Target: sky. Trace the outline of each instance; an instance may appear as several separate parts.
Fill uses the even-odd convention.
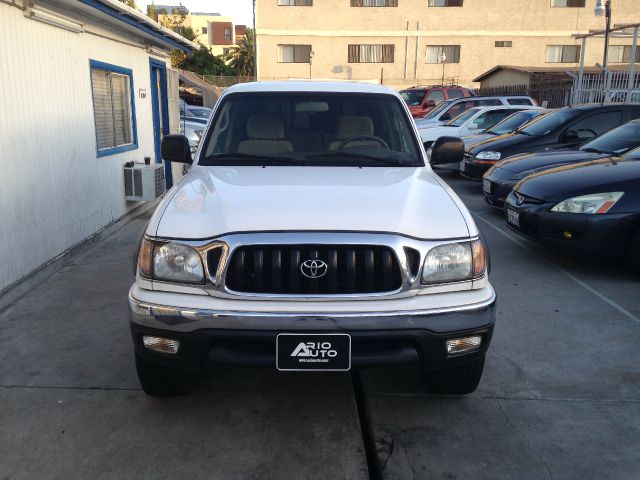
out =
[[[179,5],[181,3],[191,11],[200,12],[204,12],[219,13],[226,16],[232,16],[234,24],[243,24],[249,26],[253,26],[253,19],[252,0],[158,0],[154,0],[155,4]],[[151,3],[150,0],[146,2],[137,2],[139,6],[146,12],[146,5]]]

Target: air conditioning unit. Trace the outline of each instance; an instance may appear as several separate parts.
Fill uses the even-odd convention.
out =
[[[164,194],[165,190],[164,164],[150,164],[152,165],[126,163],[124,167],[124,176],[125,200],[130,201],[152,201]]]

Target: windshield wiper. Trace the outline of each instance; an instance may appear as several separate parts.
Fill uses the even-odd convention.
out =
[[[582,151],[592,153],[598,153],[612,155],[619,156],[618,152],[604,150],[598,149],[591,147],[587,147],[589,148],[585,148],[581,149]]]
[[[205,162],[212,161],[229,159],[230,160],[234,159],[239,160],[248,160],[255,161],[256,164],[262,165],[266,165],[270,162],[278,162],[282,164],[303,165],[307,165],[307,163],[303,161],[288,157],[284,157],[252,154],[240,153],[223,153],[217,154],[208,155],[204,160]],[[205,167],[208,163],[203,163]]]
[[[364,159],[368,161],[373,161],[381,164],[398,167],[399,166],[403,166],[403,164],[399,161],[392,160],[360,154],[352,153],[344,153],[339,151],[335,153],[329,153],[317,154],[309,155],[305,157],[306,159],[321,158],[342,157],[357,158]]]

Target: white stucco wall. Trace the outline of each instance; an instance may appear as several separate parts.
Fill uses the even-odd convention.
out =
[[[0,291],[124,214],[138,204],[124,202],[122,164],[131,160],[142,161],[144,156],[154,157],[153,129],[150,88],[149,54],[134,36],[114,33],[111,27],[97,23],[86,23],[92,32],[115,37],[134,45],[128,45],[87,33],[77,34],[25,18],[19,9],[0,2]],[[139,149],[97,159],[89,63],[90,58],[133,70],[134,95]],[[147,98],[141,99],[138,93],[140,88],[146,89]]]

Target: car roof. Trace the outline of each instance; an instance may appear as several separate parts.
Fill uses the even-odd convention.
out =
[[[235,85],[225,90],[224,94],[235,93],[275,93],[298,92],[331,93],[356,93],[385,94],[398,95],[395,91],[382,85],[369,83],[341,81],[297,81],[250,82]]]
[[[569,108],[587,111],[592,110],[600,109],[623,108],[638,108],[638,104],[633,104],[617,103],[613,102],[611,103],[594,103],[573,105],[567,106],[562,108],[570,109]]]

